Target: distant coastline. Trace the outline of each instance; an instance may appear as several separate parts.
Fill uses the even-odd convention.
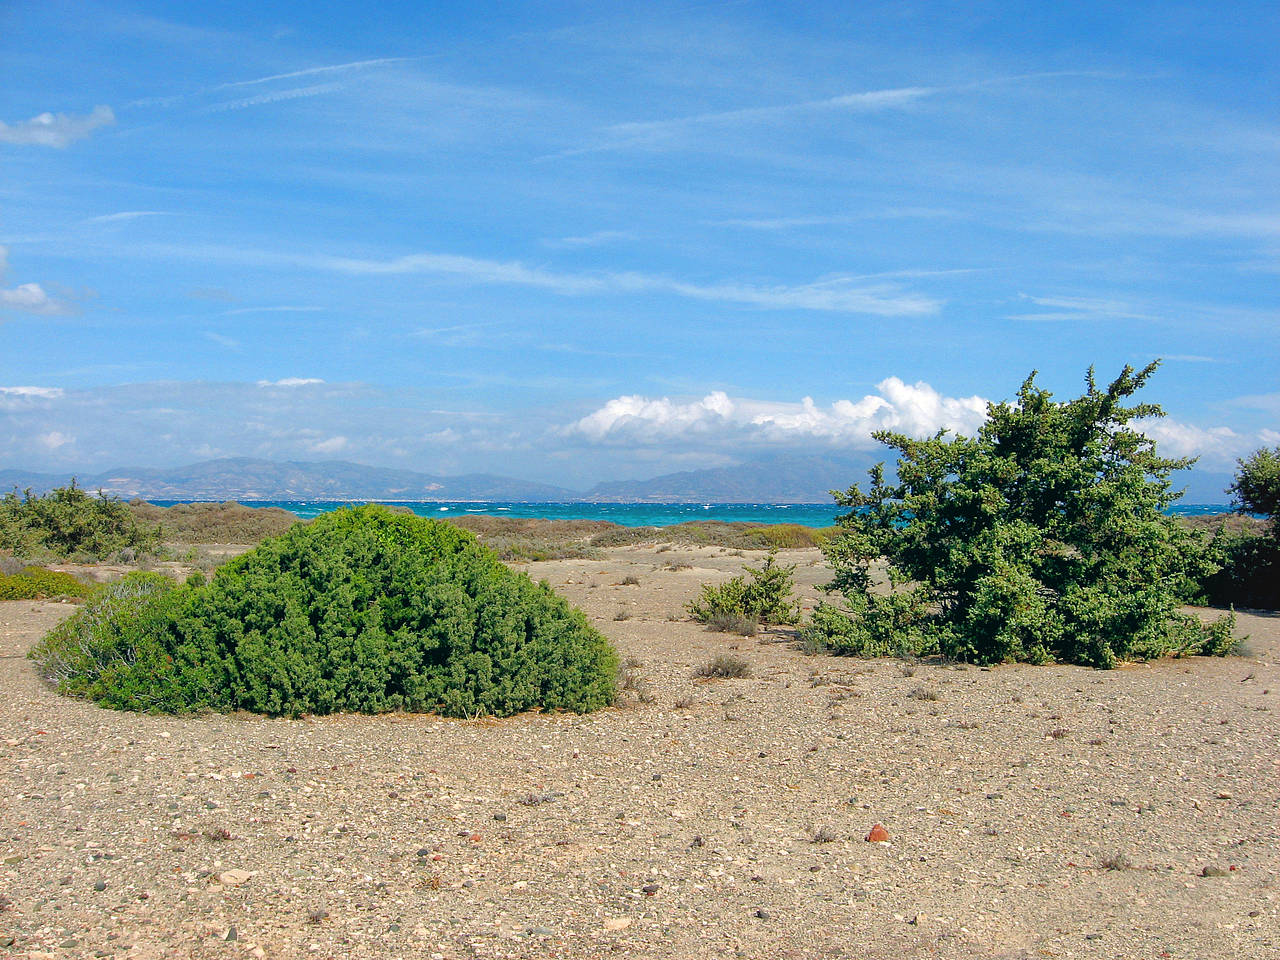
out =
[[[443,518],[473,515],[486,515],[519,519],[584,520],[606,521],[629,527],[650,526],[667,526],[693,521],[709,521],[781,524],[787,523],[816,528],[831,526],[844,510],[831,501],[815,503],[590,502],[580,501],[508,501],[452,500],[446,501],[350,498],[346,499],[264,500],[238,500],[247,507],[280,507],[306,520],[346,505],[374,502],[406,507],[421,516]],[[1176,516],[1208,516],[1233,512],[1228,504],[1178,504],[1168,512]],[[148,502],[167,507],[182,503],[208,502],[194,499],[153,499]]]

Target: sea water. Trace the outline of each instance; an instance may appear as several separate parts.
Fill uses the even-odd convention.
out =
[[[395,505],[406,507],[421,516],[444,518],[472,515],[569,520],[603,520],[626,526],[667,526],[689,521],[737,521],[753,523],[789,523],[818,528],[830,526],[840,514],[846,512],[831,502],[818,504],[615,503],[561,502],[539,502],[397,501]],[[347,505],[369,501],[291,500],[242,501],[246,506],[283,508],[306,520]],[[1180,504],[1171,509],[1171,514],[1190,516],[1228,513],[1232,509],[1225,504]],[[154,500],[155,505],[164,506],[193,502],[188,500]]]

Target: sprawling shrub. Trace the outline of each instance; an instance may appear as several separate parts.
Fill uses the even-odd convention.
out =
[[[279,535],[300,521],[297,515],[278,507],[250,507],[232,501],[179,504],[166,508],[135,498],[127,505],[133,517],[144,529],[159,530],[161,540],[184,544],[256,544],[268,537]]]
[[[94,664],[106,660],[109,666],[82,674],[46,665],[75,661],[57,630],[32,654],[62,689],[117,707],[148,710],[241,709],[275,715],[404,709],[454,715],[505,715],[537,707],[585,712],[614,701],[617,657],[605,638],[551,589],[507,568],[471,535],[449,525],[372,506],[328,513],[309,525],[299,525],[222,566],[207,584],[197,577],[184,586],[90,605],[66,625],[65,637],[88,637]]]
[[[28,490],[21,496],[14,490],[0,499],[0,547],[28,557],[49,554],[59,558],[107,559],[126,547],[140,552],[153,549],[158,541],[158,530],[139,524],[123,501],[100,493],[95,497],[88,494],[73,481],[67,486],[38,497]]]
[[[695,620],[725,628],[737,630],[736,624],[761,623],[790,624],[799,620],[799,603],[793,598],[795,565],[777,565],[775,555],[771,554],[761,567],[746,566],[745,570],[751,577],[736,576],[718,585],[703,584],[698,597],[687,604],[687,610]]]
[[[1013,404],[992,404],[976,438],[937,436],[922,440],[884,431],[875,437],[899,452],[896,483],[886,483],[883,465],[873,468],[867,493],[854,486],[836,500],[852,511],[838,520],[842,531],[823,548],[836,574],[829,589],[844,596],[843,606],[821,605],[804,633],[807,646],[860,655],[935,654],[978,663],[1063,661],[1109,668],[1120,661],[1176,654],[1223,653],[1232,646],[1229,617],[1208,628],[1178,610],[1179,598],[1208,562],[1202,543],[1163,511],[1180,495],[1171,489],[1170,474],[1192,462],[1158,457],[1153,442],[1130,426],[1130,420],[1163,415],[1158,405],[1123,406],[1157,368],[1154,363],[1138,373],[1128,366],[1108,388],[1099,390],[1090,371],[1084,396],[1060,403],[1028,377]]]
[[[42,599],[60,597],[84,597],[92,588],[70,574],[35,566],[28,566],[11,575],[0,574],[0,600],[15,600]]]

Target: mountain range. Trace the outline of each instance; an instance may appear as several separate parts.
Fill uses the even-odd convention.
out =
[[[221,458],[174,468],[118,468],[99,474],[76,476],[79,486],[125,499],[247,501],[279,500],[588,502],[829,503],[831,491],[864,479],[873,459],[870,453],[863,458],[810,456],[777,456],[750,460],[735,466],[672,473],[645,480],[603,482],[586,491],[488,474],[445,476],[406,470],[367,466],[345,461],[280,462],[249,458]],[[1178,478],[1188,488],[1185,503],[1225,503],[1229,474],[1193,473]],[[67,475],[0,469],[0,493],[15,489],[42,493],[70,482]]]
[[[806,457],[773,457],[735,466],[674,473],[646,480],[605,482],[585,491],[488,474],[449,476],[362,465],[345,461],[279,462],[249,458],[222,458],[174,468],[120,468],[75,478],[80,487],[127,499],[180,500],[348,500],[429,501],[819,503],[830,500],[830,489],[845,487],[865,473],[866,464],[838,458]],[[67,475],[0,469],[0,491],[25,490],[42,493],[70,482]]]

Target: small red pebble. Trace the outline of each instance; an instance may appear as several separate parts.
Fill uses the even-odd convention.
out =
[[[881,823],[875,823],[865,838],[867,842],[887,842],[890,838],[887,830]]]

